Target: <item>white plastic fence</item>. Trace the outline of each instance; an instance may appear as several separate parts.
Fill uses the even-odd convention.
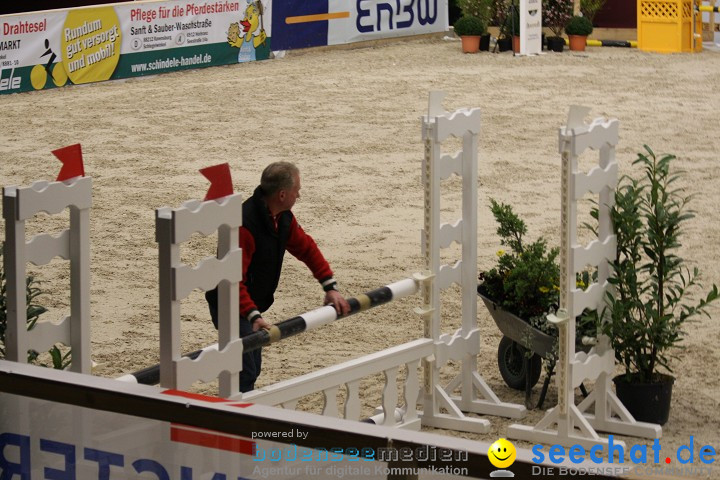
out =
[[[90,342],[90,268],[89,213],[92,202],[92,179],[88,177],[77,177],[63,182],[36,181],[29,187],[8,186],[3,188],[3,216],[5,220],[5,242],[3,258],[7,282],[7,328],[5,341],[7,359],[26,364],[28,350],[44,352],[59,342],[72,348],[72,362],[70,368],[74,372],[91,373]],[[26,327],[27,318],[26,281],[28,262],[40,266],[48,264],[56,256],[70,261],[70,315],[61,319],[59,323],[43,320],[37,322],[32,330],[28,331]],[[70,226],[55,236],[46,233],[38,234],[27,240],[25,223],[41,211],[53,215],[62,213],[68,207],[70,214]]]

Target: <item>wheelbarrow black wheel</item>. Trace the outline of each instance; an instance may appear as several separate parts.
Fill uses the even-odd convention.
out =
[[[526,386],[526,356],[527,349],[504,335],[499,344],[498,351],[498,365],[502,378],[509,387],[518,390],[525,390]],[[530,358],[530,387],[534,386],[540,378],[542,366],[542,359],[539,355],[535,354]]]

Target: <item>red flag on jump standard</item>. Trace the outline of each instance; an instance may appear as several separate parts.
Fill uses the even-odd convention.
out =
[[[233,194],[233,188],[229,164],[225,163],[216,165],[200,169],[200,173],[210,181],[210,186],[204,200],[206,201],[221,198]]]
[[[81,145],[79,143],[51,151],[63,164],[56,181],[65,181],[79,176],[84,177],[85,176],[82,155]]]

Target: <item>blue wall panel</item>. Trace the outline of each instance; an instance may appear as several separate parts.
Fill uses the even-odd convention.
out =
[[[273,50],[283,50],[327,45],[328,27],[328,20],[301,23],[287,24],[286,18],[299,16],[323,14],[328,14],[328,0],[285,0],[272,3],[272,24]]]

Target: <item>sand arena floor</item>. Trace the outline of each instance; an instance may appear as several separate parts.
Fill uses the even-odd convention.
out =
[[[0,97],[4,128],[0,176],[3,185],[28,185],[35,179],[54,179],[60,166],[49,151],[73,143],[82,143],[86,172],[94,178],[94,204],[92,212],[92,348],[98,376],[115,377],[158,362],[157,247],[154,238],[154,209],[203,197],[208,185],[197,169],[230,161],[236,191],[250,196],[266,163],[279,159],[293,161],[301,168],[303,188],[295,212],[303,228],[315,238],[331,264],[345,294],[352,296],[409,276],[421,267],[419,242],[422,210],[420,117],[426,110],[429,90],[446,90],[446,108],[481,107],[484,121],[479,150],[479,270],[492,266],[499,244],[488,206],[490,197],[511,204],[529,225],[529,237],[544,235],[552,246],[559,244],[559,159],[556,134],[572,103],[592,107],[592,116],[618,117],[622,136],[616,153],[623,174],[633,172],[631,163],[644,144],[678,156],[676,164],[687,172],[682,187],[696,195],[680,254],[702,269],[705,284],[720,283],[720,191],[717,179],[720,145],[716,129],[720,104],[720,53],[661,55],[626,49],[590,48],[584,53],[551,54],[530,58],[514,58],[509,54],[462,55],[458,43],[435,39],[406,41],[350,50],[316,50],[293,52],[283,59]],[[267,348],[259,387],[420,337],[422,321],[412,312],[419,300],[412,297]],[[714,306],[710,316],[688,325],[685,349],[673,365],[677,376],[670,419],[663,432],[662,448],[676,448],[694,436],[696,445],[720,444],[720,345],[719,306]],[[320,305],[322,292],[303,265],[288,257],[276,303],[265,317],[275,323]],[[522,394],[506,388],[497,370],[496,354],[500,333],[481,304],[478,317],[483,337],[478,369],[502,400],[522,403]],[[184,351],[191,351],[217,341],[202,296],[198,291],[182,304]],[[41,301],[52,310],[44,318],[55,319],[68,312],[67,266],[58,260],[36,272],[49,294]],[[459,326],[458,293],[445,294],[444,330],[449,333]],[[448,180],[442,218],[454,219],[459,207],[459,180]],[[210,241],[195,238],[182,255],[189,262],[215,251]],[[379,403],[382,385],[380,377],[364,381],[366,412]],[[444,432],[492,441],[504,434],[508,421],[492,417],[493,431],[483,436]],[[319,397],[304,401],[302,408],[316,411],[323,404]],[[47,228],[46,218],[28,225],[31,232]],[[543,414],[533,410],[523,423],[534,424]],[[546,406],[553,406],[557,392],[551,387]],[[59,230],[63,218],[49,222]],[[197,390],[213,393],[212,384]],[[456,366],[446,367],[448,379]]]

